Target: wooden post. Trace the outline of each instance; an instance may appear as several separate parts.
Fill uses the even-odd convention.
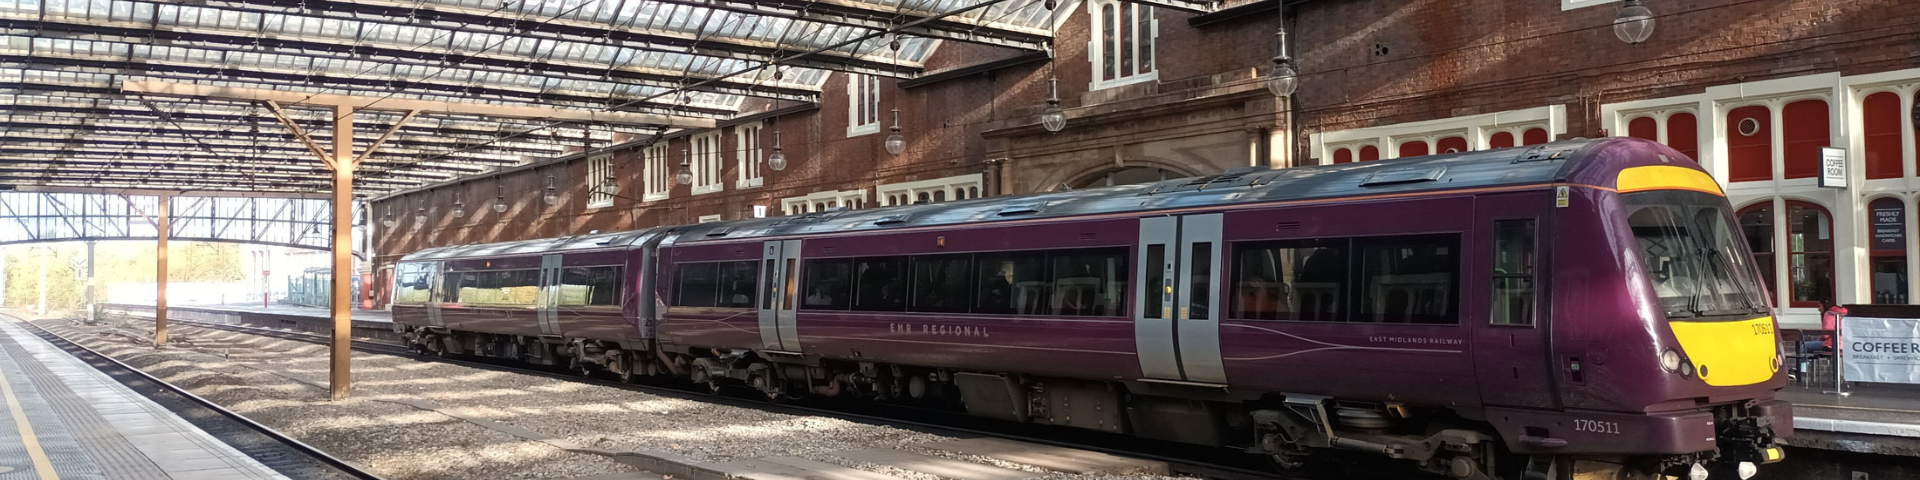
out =
[[[157,349],[167,343],[167,296],[166,285],[168,274],[168,239],[170,231],[170,216],[169,197],[161,194],[158,198],[156,266],[155,329],[154,343]]]
[[[351,288],[352,263],[351,220],[353,171],[357,163],[353,151],[353,108],[339,104],[335,109],[332,156],[333,178],[331,254],[333,258],[329,308],[332,321],[330,385],[332,399],[338,401],[348,398],[351,386],[350,370]]]

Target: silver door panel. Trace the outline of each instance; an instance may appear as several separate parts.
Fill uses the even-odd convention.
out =
[[[1158,269],[1163,280],[1160,285],[1151,286],[1141,285],[1135,289],[1135,324],[1137,354],[1144,378],[1181,379],[1180,362],[1174,339],[1175,334],[1172,314],[1176,305],[1170,293],[1174,288],[1170,281],[1174,278],[1174,259],[1178,256],[1177,239],[1179,219],[1175,217],[1141,218],[1140,225],[1140,246],[1137,258],[1136,278],[1145,283],[1149,276],[1150,269]],[[1161,309],[1151,317],[1147,307],[1150,300],[1149,296],[1159,296]],[[1149,264],[1149,255],[1156,245],[1160,246],[1161,262]]]
[[[1221,241],[1222,214],[1188,215],[1181,219],[1180,256],[1180,282],[1177,287],[1179,315],[1176,325],[1178,347],[1182,369],[1188,382],[1226,383],[1219,342],[1219,320],[1224,312],[1220,293],[1224,247]],[[1196,278],[1196,274],[1203,274],[1205,278]]]

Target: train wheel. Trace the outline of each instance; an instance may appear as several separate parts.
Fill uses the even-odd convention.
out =
[[[637,374],[630,368],[618,373],[618,378],[621,383],[633,383],[637,376]]]

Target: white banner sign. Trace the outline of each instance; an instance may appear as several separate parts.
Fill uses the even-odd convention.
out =
[[[1846,317],[1841,326],[1841,361],[1844,365],[1844,380],[1858,382],[1920,384],[1920,319],[1900,319],[1857,317]]]

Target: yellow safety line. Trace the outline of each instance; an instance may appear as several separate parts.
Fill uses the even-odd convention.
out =
[[[0,394],[3,394],[15,424],[22,438],[23,444],[31,458],[34,468],[41,480],[58,480],[59,476],[55,472],[50,461],[42,449],[10,384],[6,379],[4,372],[0,372]]]

